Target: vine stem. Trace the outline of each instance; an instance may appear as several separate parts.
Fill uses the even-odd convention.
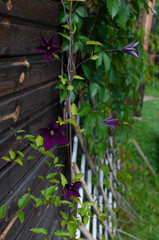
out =
[[[122,49],[123,48],[117,49],[104,50],[93,54],[96,55],[103,52],[110,52],[121,51]],[[82,64],[90,60],[91,60],[92,57],[89,57],[89,58],[83,61],[77,65],[75,69],[76,69]]]

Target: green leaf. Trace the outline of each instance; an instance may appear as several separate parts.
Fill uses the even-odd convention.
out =
[[[84,78],[78,75],[74,75],[72,79],[84,80]]]
[[[52,186],[46,189],[41,191],[42,193],[45,197],[49,196],[54,192],[55,188],[55,186]]]
[[[73,86],[71,85],[70,84],[67,88],[67,90],[72,91],[73,90]]]
[[[63,91],[60,95],[60,103],[62,103],[65,99],[66,101],[67,95],[67,90]]]
[[[67,220],[68,218],[68,216],[65,212],[61,211],[60,212],[61,214],[64,219]]]
[[[21,224],[23,223],[24,219],[24,212],[22,211],[18,212],[16,212],[16,214],[19,219]]]
[[[21,140],[23,138],[21,136],[17,136],[16,139],[17,140]]]
[[[48,151],[44,152],[46,151],[42,152],[44,154],[53,158],[55,158],[55,155],[50,151]]]
[[[51,163],[49,161],[45,160],[44,161],[51,169]]]
[[[38,147],[34,144],[30,144],[32,147],[33,148],[36,150],[38,150]]]
[[[111,63],[109,56],[105,53],[103,53],[103,58],[104,66],[106,73],[107,73],[110,68],[110,61]]]
[[[76,174],[74,178],[74,180],[78,181],[79,180],[85,175],[82,173],[78,173],[80,174]]]
[[[88,14],[85,8],[81,7],[77,7],[75,10],[75,11],[79,16],[85,18],[83,17],[88,17]]]
[[[70,221],[67,226],[67,228],[70,234],[73,235],[75,234],[77,228],[76,224],[72,221]]]
[[[68,182],[65,176],[61,173],[60,172],[61,179],[61,183],[64,189],[65,185],[65,184],[69,183]]]
[[[67,119],[65,122],[69,123],[75,126],[77,126],[77,122],[73,119]]]
[[[84,226],[85,224],[86,226],[89,220],[89,217],[88,216],[84,216],[83,219]]]
[[[93,60],[97,60],[99,57],[99,55],[94,55],[90,58]]]
[[[40,233],[39,234],[41,233],[45,235],[49,234],[48,233],[46,229],[44,228],[33,228],[29,230],[36,233]]]
[[[96,67],[97,69],[100,65],[101,67],[103,57],[103,53],[100,53],[98,58],[96,62]]]
[[[50,182],[53,183],[60,183],[60,181],[56,179],[51,179]]]
[[[15,158],[15,152],[13,151],[9,151],[10,156],[13,161]]]
[[[64,25],[61,26],[65,28],[69,30],[70,30],[70,26],[69,28],[68,24],[64,24]]]
[[[8,156],[5,156],[1,158],[4,159],[6,161],[11,161],[11,160]]]
[[[121,26],[124,27],[126,27],[126,24],[129,18],[130,14],[130,6],[124,1],[126,0],[121,0],[121,5],[118,15],[117,23]]]
[[[23,166],[23,161],[20,159],[18,158],[14,161],[16,162],[20,165]]]
[[[107,220],[107,218],[108,218],[106,214],[100,212],[98,215],[99,219],[103,221]]]
[[[97,94],[98,84],[94,83],[91,83],[89,86],[90,94],[91,98],[92,98]]]
[[[91,108],[91,107],[90,103],[86,102],[85,102],[78,111],[78,115],[80,116],[84,116],[88,114],[90,112]]]
[[[119,11],[120,7],[120,0],[108,0],[106,1],[107,5],[108,11],[112,18],[112,19],[116,16]]]
[[[57,164],[59,160],[57,156],[54,160],[54,164]]]
[[[60,230],[57,231],[53,234],[56,236],[62,237],[65,236],[71,236],[69,232],[64,231]]]
[[[3,218],[4,218],[6,209],[6,205],[2,205],[0,208],[0,219]]]
[[[51,173],[47,175],[46,179],[49,179],[54,177],[58,174],[56,173]]]
[[[18,154],[23,158],[24,158],[24,153],[20,151],[17,151]]]
[[[27,131],[24,130],[18,130],[17,133],[23,133]]]
[[[30,197],[30,193],[27,193],[23,195],[18,201],[18,206],[20,209],[26,206],[28,202]]]
[[[85,118],[84,122],[84,126],[87,126],[85,128],[84,135],[86,136],[90,134],[91,132],[92,134],[93,129],[97,126],[93,123],[96,122],[96,114],[94,112],[90,112]]]
[[[43,144],[43,139],[39,134],[35,139],[35,140],[37,147],[44,145]]]
[[[55,164],[54,168],[55,167],[64,167],[66,165],[60,164]]]
[[[38,178],[44,181],[46,179],[44,177],[39,175]]]
[[[77,197],[71,196],[71,199],[80,204],[81,206],[81,202],[79,198]]]
[[[59,77],[63,85],[65,85],[68,80],[69,79],[63,78],[60,74]]]
[[[73,103],[71,106],[71,113],[72,115],[76,115],[77,113],[77,106]]]
[[[70,37],[68,35],[58,32],[58,34],[59,34],[65,38],[70,41]]]
[[[92,76],[91,75],[91,70],[87,67],[89,66],[83,65],[82,64],[82,68],[86,77],[87,78],[91,80]]]
[[[29,134],[28,134],[23,137],[25,138],[34,138],[36,136]]]
[[[102,46],[103,44],[97,41],[86,41],[86,44],[89,45],[98,45]]]

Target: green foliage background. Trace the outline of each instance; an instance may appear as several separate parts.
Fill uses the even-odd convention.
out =
[[[139,26],[138,21],[141,15],[141,11],[144,7],[148,14],[149,8],[145,0],[133,1],[129,3],[123,0],[91,0],[84,3],[78,2],[74,3],[72,16],[75,35],[74,36],[74,59],[77,73],[86,79],[84,80],[73,80],[73,86],[74,90],[71,93],[72,102],[79,98],[83,104],[81,107],[85,114],[79,114],[82,118],[83,127],[91,123],[104,120],[113,111],[121,124],[117,132],[117,138],[120,143],[127,141],[131,134],[131,127],[128,125],[132,123],[134,109],[138,108],[136,103],[139,96],[137,90],[141,83],[150,81],[156,70],[154,66],[150,66],[148,54],[144,52],[143,47],[145,32],[142,26]],[[88,141],[89,150],[92,155],[97,155],[99,160],[102,157],[107,146],[106,138],[109,133],[108,128],[101,123],[99,126],[91,125],[83,132]],[[121,51],[106,51],[106,50],[122,48],[134,40],[141,42],[137,47],[139,55],[138,59]],[[62,48],[65,53],[69,48],[69,40],[65,39]],[[61,12],[59,20],[61,24],[66,24],[64,12]],[[97,41],[101,43],[92,45],[87,44],[87,41]],[[67,91],[62,91],[61,102],[65,99]],[[69,35],[69,30],[65,28],[64,33],[67,39]],[[69,4],[65,3],[66,11],[68,17]],[[89,62],[84,60],[89,58]],[[78,63],[83,62],[83,64]]]

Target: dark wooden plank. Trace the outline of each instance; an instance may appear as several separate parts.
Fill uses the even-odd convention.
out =
[[[0,188],[0,193],[1,191],[0,198],[0,203],[6,196],[6,195],[14,191],[13,190],[13,189],[16,185],[31,168],[33,168],[33,167],[37,161],[37,157],[39,156],[40,158],[40,153],[39,153],[34,150],[29,146],[22,152],[26,155],[25,156],[26,161],[28,156],[32,156],[36,157],[36,158],[29,161],[25,162],[23,167],[18,164],[15,162],[14,162],[2,170],[0,176],[0,183],[1,181]]]
[[[54,28],[49,27],[51,28],[42,27],[31,24],[22,24],[22,22],[18,23],[12,19],[5,17],[0,16],[0,30],[1,28],[0,35],[0,43],[1,41],[0,48],[0,56],[12,56],[27,55],[34,54],[36,55],[37,53],[34,49],[41,44],[40,37],[41,36],[46,37],[44,38],[49,39],[52,35],[56,33]]]
[[[52,184],[47,181],[41,181],[37,176],[41,175],[45,177],[50,172],[55,172],[53,171],[61,172],[66,175],[66,173],[69,174],[69,169],[66,158],[67,156],[66,152],[66,148],[61,148],[63,149],[56,149],[58,150],[54,153],[59,156],[59,161],[60,163],[65,165],[66,167],[65,168],[61,168],[51,169],[47,166],[41,158],[39,160],[34,166],[15,187],[12,192],[12,195],[8,195],[4,201],[2,203],[7,205],[7,221],[3,221],[0,225],[0,231],[2,232],[6,227],[14,215],[15,211],[18,210],[17,205],[18,198],[24,194],[26,191],[27,193],[27,189],[29,186],[31,190],[31,194],[33,194],[38,197],[41,189],[44,189],[48,187]],[[54,227],[51,220],[55,219],[55,220],[60,218],[56,217],[59,215],[59,210],[61,209],[57,210],[53,209],[53,215],[51,212],[50,219],[47,219],[47,213],[45,216],[43,207],[41,207],[37,209],[35,209],[29,205],[29,206],[26,207],[25,214],[25,221],[23,225],[20,224],[19,221],[16,221],[11,229],[5,239],[9,239],[14,230],[14,236],[16,236],[16,239],[22,239],[22,235],[25,231],[26,236],[31,234],[30,238],[25,238],[28,239],[34,239],[33,236],[34,236],[36,240],[36,235],[30,233],[29,230],[32,227],[37,227],[37,225],[42,224],[44,223],[43,227],[47,227],[50,232],[52,227]],[[60,188],[56,195],[63,195],[63,189],[61,192]],[[57,221],[57,225],[58,227],[58,223]]]
[[[55,89],[56,83],[55,85],[55,81],[51,81],[44,85],[43,85],[38,88],[36,88],[24,91],[17,94],[14,94],[14,96],[10,96],[0,103],[0,133],[11,126],[13,126],[16,121],[18,125],[18,122],[30,116],[35,112],[40,109],[42,109],[49,104],[58,101],[59,93],[58,89]]]
[[[34,135],[38,135],[38,132],[40,128],[46,127],[50,119],[55,118],[59,115],[61,115],[61,105],[60,107],[58,103],[53,103],[55,104],[51,104],[44,109],[38,111],[28,118],[21,122],[16,126],[14,126],[16,130],[17,129],[25,129],[27,133],[30,133]],[[25,144],[18,141],[17,142],[13,132],[9,128],[7,131],[3,132],[0,136],[0,158],[8,154],[9,150],[17,151],[23,151],[27,145],[25,142]],[[4,166],[7,166],[8,164],[7,162],[1,159],[0,160],[0,170],[4,168]]]
[[[12,58],[7,59],[3,58],[4,59],[0,59],[0,97],[10,94],[35,85],[40,83],[43,82],[47,81],[56,77],[60,74],[60,64],[58,60],[54,59],[52,59],[52,61],[48,63],[45,62],[44,56],[36,56],[32,57]]]
[[[44,24],[57,25],[58,23],[59,7],[59,3],[55,1],[49,0],[12,0],[4,1],[6,0],[1,0],[0,3],[0,11],[1,13],[28,20]]]

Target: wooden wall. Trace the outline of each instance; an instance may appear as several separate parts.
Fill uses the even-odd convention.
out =
[[[35,153],[36,158],[25,163],[23,168],[16,163],[11,163],[0,159],[0,205],[7,204],[7,213],[5,219],[0,221],[0,233],[7,231],[6,235],[0,235],[0,239],[11,240],[20,240],[43,239],[43,237],[30,232],[29,229],[35,227],[46,227],[49,233],[48,239],[58,239],[53,237],[53,233],[58,225],[59,217],[59,210],[51,207],[46,208],[34,209],[29,206],[25,212],[25,219],[24,224],[20,224],[19,220],[14,220],[14,214],[17,209],[17,199],[30,187],[32,193],[38,196],[39,190],[46,187],[46,183],[37,178],[38,175],[46,176],[50,170],[39,154],[33,152],[27,142],[23,143],[16,141],[14,134],[10,127],[17,129],[25,129],[29,133],[37,135],[38,129],[46,126],[50,119],[57,116],[61,111],[59,105],[59,92],[54,88],[58,80],[57,76],[60,74],[60,63],[55,59],[48,63],[45,62],[44,55],[33,50],[42,43],[40,41],[40,35],[48,39],[57,32],[58,18],[60,7],[58,0],[0,0],[0,157],[7,155],[9,150],[18,151],[23,151],[27,157]],[[66,149],[62,148],[57,154],[65,165],[65,159],[64,157]],[[56,43],[58,45],[58,38]]]

